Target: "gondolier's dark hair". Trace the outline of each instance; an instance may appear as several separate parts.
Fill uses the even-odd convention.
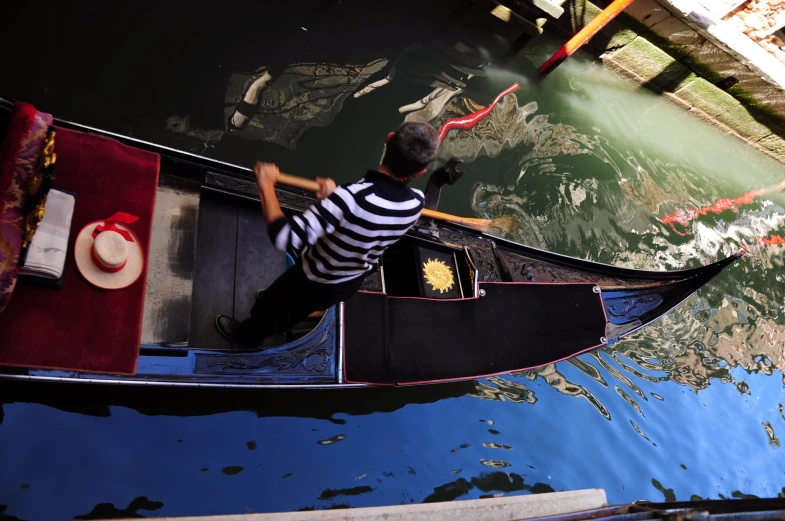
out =
[[[407,122],[400,126],[396,132],[388,140],[382,164],[387,167],[394,176],[401,178],[408,178],[425,168],[436,158],[439,142],[438,132],[430,125],[426,123]]]

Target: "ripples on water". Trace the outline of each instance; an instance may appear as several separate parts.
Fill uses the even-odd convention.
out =
[[[770,471],[760,482],[746,481],[769,495],[781,494],[785,483],[785,463],[772,418],[782,419],[785,354],[785,338],[782,269],[785,251],[778,239],[785,229],[785,211],[780,189],[759,190],[783,179],[785,168],[765,157],[753,155],[741,144],[716,133],[653,96],[634,90],[606,74],[588,75],[593,65],[571,63],[566,74],[570,90],[556,94],[561,104],[577,113],[538,114],[538,103],[519,104],[518,98],[507,96],[495,114],[471,133],[453,137],[442,152],[444,156],[504,158],[509,171],[494,182],[480,181],[473,187],[472,208],[478,215],[489,218],[514,217],[520,224],[506,233],[508,238],[534,246],[602,262],[641,269],[682,269],[709,263],[743,249],[749,250],[744,260],[657,323],[612,347],[540,369],[479,383],[477,396],[503,401],[537,403],[537,394],[520,380],[541,381],[561,393],[585,399],[604,419],[613,420],[610,403],[619,398],[628,408],[624,414],[634,432],[656,448],[663,435],[675,438],[685,434],[676,421],[652,422],[646,413],[663,401],[671,412],[680,407],[650,389],[652,384],[676,384],[697,396],[705,396],[712,385],[735,390],[739,399],[711,403],[719,409],[757,409],[756,415],[724,426],[727,438],[765,435],[773,462],[770,467],[751,454],[751,467]],[[677,496],[652,477],[652,485],[669,501]],[[679,220],[680,230],[666,218],[680,212],[692,218]],[[585,125],[587,114],[596,126]],[[785,424],[775,421],[781,431]]]
[[[633,89],[592,66],[571,62],[541,85],[526,85],[517,96],[508,96],[474,131],[450,134],[442,150],[442,159],[456,154],[466,160],[467,177],[476,179],[469,198],[477,216],[514,218],[518,225],[508,233],[511,239],[566,254],[640,269],[679,269],[708,263],[747,246],[749,255],[663,319],[613,346],[535,370],[461,384],[418,389],[335,392],[246,392],[240,393],[83,389],[0,386],[0,517],[26,519],[235,513],[427,502],[592,487],[604,487],[611,502],[785,495],[785,458],[780,442],[785,425],[782,366],[785,362],[785,295],[782,277],[785,249],[770,238],[785,234],[785,199],[775,192],[719,214],[705,213],[677,230],[661,221],[675,212],[704,207],[783,180],[783,167],[710,130],[656,98]],[[454,98],[440,120],[477,110],[478,103],[468,93]]]

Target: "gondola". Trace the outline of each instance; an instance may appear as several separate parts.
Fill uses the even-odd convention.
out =
[[[425,218],[384,254],[376,268],[366,277],[361,293],[250,350],[223,339],[212,326],[215,314],[249,309],[258,289],[265,287],[290,264],[291,258],[273,247],[266,235],[256,187],[246,168],[55,118],[53,128],[79,136],[94,137],[155,156],[160,163],[151,228],[146,287],[138,301],[124,304],[141,309],[145,324],[135,341],[130,371],[114,371],[91,366],[94,356],[82,356],[78,368],[44,360],[28,365],[2,353],[15,350],[8,334],[18,325],[3,316],[28,301],[62,307],[57,294],[86,283],[73,272],[64,289],[39,288],[20,282],[15,291],[38,296],[12,296],[8,309],[0,314],[0,378],[99,384],[183,386],[317,388],[390,385],[399,386],[467,380],[539,367],[614,343],[659,319],[737,260],[740,254],[694,269],[678,271],[642,271],[591,262],[529,247],[456,223]],[[278,195],[287,213],[296,214],[312,204],[312,194],[282,185]],[[434,210],[442,183],[456,180],[443,168],[428,186],[427,203]],[[51,337],[37,335],[69,351],[86,350],[78,338],[62,338],[53,327]],[[118,298],[98,289],[91,296],[90,310],[100,315],[101,299]],[[7,100],[2,105],[2,126],[7,127],[13,105]],[[96,356],[111,345],[90,344]],[[114,195],[120,210],[125,200],[121,190]],[[75,190],[77,204],[90,204],[80,198],[79,187],[65,187]],[[70,257],[65,270],[75,271]],[[59,157],[69,151],[56,148]]]

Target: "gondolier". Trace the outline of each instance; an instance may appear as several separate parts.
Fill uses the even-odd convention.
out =
[[[439,141],[437,131],[426,123],[405,123],[396,131],[387,135],[385,154],[377,170],[371,170],[359,181],[337,187],[332,179],[317,178],[321,188],[317,196],[318,202],[300,216],[287,218],[282,211],[275,192],[279,171],[275,164],[257,163],[255,172],[270,237],[276,248],[284,252],[293,250],[299,258],[296,263],[259,296],[248,317],[242,322],[225,315],[218,315],[215,323],[221,334],[230,340],[256,347],[270,334],[285,331],[315,311],[325,309],[354,295],[359,289],[366,274],[370,272],[386,249],[404,235],[419,218],[423,207],[424,197],[421,191],[409,187],[408,183],[426,172],[428,165],[435,159]]]

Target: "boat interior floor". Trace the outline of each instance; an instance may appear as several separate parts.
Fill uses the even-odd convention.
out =
[[[267,235],[267,228],[258,202],[242,199],[204,189],[198,184],[162,172],[155,208],[143,326],[142,343],[215,350],[248,349],[242,345],[235,345],[218,333],[214,325],[217,314],[232,316],[239,320],[247,318],[259,290],[266,288],[286,269],[285,254],[275,249]],[[321,317],[313,317],[299,324],[287,333],[270,337],[262,347],[268,347],[293,341],[311,331]]]

